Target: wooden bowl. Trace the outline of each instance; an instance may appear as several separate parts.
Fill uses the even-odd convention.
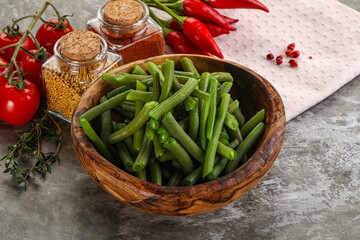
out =
[[[151,61],[157,64],[163,63],[165,59],[172,59],[179,67],[179,61],[182,57],[187,56],[193,61],[199,72],[210,71],[210,72],[223,71],[230,72],[234,78],[234,83],[231,93],[233,99],[238,99],[243,113],[247,119],[262,108],[266,108],[266,116],[265,129],[256,149],[246,163],[233,172],[218,179],[209,182],[188,187],[173,187],[161,186],[136,178],[115,166],[100,155],[89,140],[84,132],[79,126],[79,116],[83,113],[97,104],[100,97],[113,88],[100,79],[96,80],[82,96],[80,100],[72,120],[71,130],[73,146],[81,165],[93,180],[106,191],[124,203],[145,211],[158,214],[184,216],[205,213],[222,207],[236,200],[248,192],[262,179],[272,166],[281,148],[285,133],[285,113],[283,103],[278,93],[268,81],[256,73],[241,65],[228,61],[210,57],[194,55],[182,55],[175,54],[156,57],[127,64],[112,71],[115,75],[121,72],[130,72],[136,64],[145,69],[146,62]]]

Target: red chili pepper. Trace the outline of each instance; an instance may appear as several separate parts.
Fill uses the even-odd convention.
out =
[[[195,54],[211,56],[213,55],[199,48],[189,41],[183,33],[179,31],[170,31],[165,38],[166,40],[166,44],[177,53],[194,54]]]
[[[209,22],[227,29],[232,29],[232,27],[220,13],[210,6],[204,2],[200,0],[181,0],[177,2],[172,4],[166,5],[169,7],[181,13],[185,16],[197,18],[199,20],[203,22]]]
[[[203,50],[195,45],[190,41],[186,38],[186,37],[181,31],[181,27],[178,22],[174,19],[169,21],[165,21],[161,20],[153,13],[151,9],[150,10],[150,14],[153,19],[162,27],[165,38],[165,41],[168,46],[177,53],[194,54],[213,56],[213,55],[208,52]],[[179,31],[173,31],[167,27],[170,27],[168,26],[180,29]]]
[[[207,28],[211,34],[213,36],[211,37],[215,37],[225,34],[229,34],[229,29],[224,28],[211,23],[208,23],[204,22],[204,24]]]
[[[179,16],[175,13],[169,8],[163,4],[156,0],[151,0],[155,3],[163,10],[167,12],[170,15],[177,20],[182,28],[184,35],[194,44],[198,47],[220,58],[223,58],[223,54],[222,54],[220,49],[208,30],[204,24],[197,19],[192,17]]]
[[[229,29],[223,28],[214,24],[204,22],[204,24],[207,28],[213,37],[216,37],[225,34],[229,34]],[[164,22],[166,26],[171,27],[169,28],[175,30],[179,31],[182,31],[180,24],[174,19]]]
[[[266,12],[269,12],[269,9],[264,5],[260,2],[256,0],[203,0],[203,1],[208,3],[211,6],[215,8],[230,8],[230,9],[234,8],[238,8],[257,9],[262,10]]]
[[[233,24],[239,21],[239,19],[234,19],[224,15],[223,16],[229,24]]]
[[[190,18],[186,18],[182,26],[183,31],[186,37],[197,46],[204,50],[205,50],[211,53],[220,58],[224,58],[224,57],[220,49],[215,41],[211,35],[211,34],[204,24],[195,18],[189,17]]]
[[[174,19],[172,19],[171,21],[170,19],[169,26],[170,28],[174,30],[182,31],[182,29],[179,23]]]

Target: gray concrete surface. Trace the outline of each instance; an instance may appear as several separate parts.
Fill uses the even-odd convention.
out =
[[[53,165],[53,173],[44,179],[35,178],[26,191],[11,187],[12,182],[7,174],[0,173],[0,239],[193,239],[360,239],[360,169],[359,165],[360,145],[360,75],[327,99],[305,112],[288,123],[284,145],[273,167],[263,180],[241,199],[223,208],[207,214],[189,217],[172,217],[153,215],[127,206],[106,193],[95,184],[82,169],[72,149],[69,126],[64,126],[64,145],[61,152],[61,160]],[[65,1],[52,1],[68,14],[79,8],[78,14],[73,17],[74,28],[84,28],[86,19],[93,15],[101,1]],[[0,10],[1,26],[5,24],[5,20],[36,9],[42,0],[6,1],[0,0],[2,6]],[[7,125],[0,121],[0,156],[5,155],[8,145],[16,141],[15,128]],[[340,0],[354,9],[360,10],[360,2],[356,0]],[[1,162],[0,172],[5,168]]]

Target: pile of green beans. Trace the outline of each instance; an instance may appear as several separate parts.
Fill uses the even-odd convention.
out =
[[[79,123],[99,153],[108,160],[125,171],[139,178],[159,185],[176,186],[188,186],[216,179],[233,171],[246,162],[249,155],[248,151],[262,134],[264,130],[265,109],[260,110],[252,117],[246,121],[239,107],[239,101],[231,99],[229,92],[232,88],[233,78],[229,72],[205,72],[200,75],[193,63],[189,58],[184,57],[179,61],[183,69],[177,70],[173,61],[167,59],[161,66],[148,61],[145,70],[136,64],[131,73],[122,73],[117,76],[105,73],[101,76],[104,81],[115,86],[115,89],[107,93],[100,99],[99,104],[81,115]],[[101,124],[100,135],[92,128],[91,121],[96,118],[100,118]],[[116,114],[121,116],[122,122],[113,121],[120,118]]]

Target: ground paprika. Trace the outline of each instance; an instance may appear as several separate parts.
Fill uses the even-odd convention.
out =
[[[102,36],[107,41],[109,49],[110,49],[122,55],[124,64],[137,60],[164,54],[164,39],[161,27],[153,20],[149,16],[149,9],[144,3],[138,0],[123,0],[119,1],[110,1],[104,4],[99,10],[96,18],[89,20],[87,24],[87,29],[95,32]],[[108,3],[114,5],[114,6],[109,7]],[[137,18],[140,14],[141,19]],[[123,21],[124,17],[127,21]]]

